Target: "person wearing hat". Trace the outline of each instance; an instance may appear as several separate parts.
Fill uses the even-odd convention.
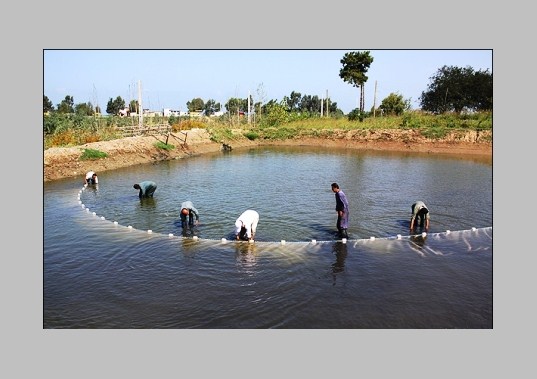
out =
[[[237,240],[246,239],[250,241],[254,241],[256,231],[259,220],[259,214],[254,210],[249,209],[243,212],[237,219],[235,223],[235,232]]]
[[[98,178],[96,173],[92,171],[88,171],[85,178],[85,184],[98,184]]]
[[[429,211],[427,207],[423,201],[417,201],[411,206],[412,214],[410,224],[410,232],[414,231],[416,224],[418,224],[418,218],[420,219],[419,226],[423,228],[425,223],[425,231],[428,232],[429,228],[430,216]]]
[[[152,181],[142,181],[144,182],[137,183],[133,185],[133,188],[139,190],[139,196],[140,198],[147,197],[145,198],[152,197],[157,187],[156,183]]]
[[[190,226],[194,225],[194,216],[196,226],[199,222],[199,213],[197,209],[196,209],[191,201],[184,201],[181,205],[180,217],[181,219],[181,224],[183,228],[186,228],[187,223],[186,225],[187,215],[189,219],[188,224]]]
[[[348,238],[348,233],[347,233],[349,218],[349,204],[345,194],[340,188],[337,183],[332,183],[331,186],[332,191],[335,193],[336,207],[335,209],[338,215],[336,225],[340,237],[344,238]]]

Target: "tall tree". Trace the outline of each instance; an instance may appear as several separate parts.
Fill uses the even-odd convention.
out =
[[[131,113],[135,113],[139,114],[138,109],[139,107],[138,100],[131,100],[129,103],[129,112]]]
[[[61,103],[57,105],[57,109],[58,113],[74,113],[74,107],[73,109],[74,104],[74,100],[72,96],[67,95],[61,102]]]
[[[237,114],[241,108],[242,104],[242,100],[238,98],[229,98],[225,105],[226,110],[231,114]]]
[[[210,116],[214,114],[216,112],[220,111],[221,107],[220,103],[218,103],[213,99],[209,99],[205,104],[204,108],[205,114],[205,115]]]
[[[110,98],[107,104],[106,112],[109,114],[114,115],[119,115],[119,111],[125,109],[125,101],[119,96],[114,100]]]
[[[51,102],[47,96],[43,95],[43,113],[45,113],[53,111],[54,109],[53,103]]]
[[[360,112],[364,111],[365,102],[364,89],[364,85],[369,78],[365,75],[374,59],[368,50],[364,52],[352,52],[346,53],[340,62],[344,66],[340,69],[340,73],[339,75],[343,80],[360,89]]]
[[[90,116],[94,115],[94,110],[93,106],[90,101],[87,103],[80,103],[75,105],[75,112],[77,115],[86,116]]]
[[[189,112],[193,112],[200,111],[204,110],[205,106],[203,99],[199,98],[195,98],[186,103]]]
[[[302,96],[301,93],[296,92],[292,91],[289,97],[285,96],[284,95],[284,99],[283,99],[287,106],[287,109],[292,112],[294,111],[298,111],[299,109],[299,105],[301,101]]]
[[[320,113],[321,103],[321,99],[316,95],[310,96],[312,95],[305,95],[300,99],[299,110],[302,112],[308,112],[311,114],[315,114]]]
[[[421,106],[423,110],[439,113],[450,112],[455,112],[459,113],[464,110],[491,110],[493,94],[492,75],[488,70],[475,72],[473,68],[469,66],[464,68],[455,66],[442,66],[430,79],[427,91],[422,92],[420,99]]]

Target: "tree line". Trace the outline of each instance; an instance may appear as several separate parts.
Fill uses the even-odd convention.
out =
[[[430,82],[419,98],[421,109],[434,114],[450,112],[460,113],[464,111],[492,111],[493,93],[492,73],[487,70],[476,71],[471,67],[443,66],[429,78]],[[340,117],[344,115],[335,102],[328,98],[324,99],[294,91],[280,101],[273,99],[266,102],[262,84],[257,92],[258,101],[254,102],[252,94],[247,98],[231,98],[223,105],[230,115],[245,113],[249,111],[258,115],[266,115],[276,112],[296,113],[309,116],[317,116],[322,113],[336,117]],[[367,73],[375,58],[368,51],[346,53],[340,61],[342,65],[339,75],[342,80],[359,89],[360,93],[360,105],[348,114],[349,119],[362,119],[378,112],[384,115],[399,115],[411,109],[410,101],[397,92],[392,92],[382,101],[377,109],[372,108],[370,112],[364,110],[364,86],[368,79]],[[73,97],[68,95],[55,107],[44,93],[43,98],[43,111],[45,115],[53,113],[64,114],[73,114],[81,116],[91,116],[102,114],[99,105],[94,106],[91,102],[75,104]],[[186,103],[189,112],[200,111],[209,117],[222,110],[221,104],[212,99],[205,101],[199,96]],[[114,99],[110,97],[105,111],[110,115],[123,115],[126,109],[129,113],[140,112],[137,100],[131,100],[127,108],[124,100],[119,96]]]

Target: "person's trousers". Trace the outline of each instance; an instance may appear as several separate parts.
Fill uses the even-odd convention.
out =
[[[337,224],[336,224],[338,231],[341,231],[343,229],[348,229],[348,227],[349,213],[344,211],[343,216],[340,216],[338,212]]]

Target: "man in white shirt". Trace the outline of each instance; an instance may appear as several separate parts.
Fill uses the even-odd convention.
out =
[[[92,171],[89,171],[86,175],[85,179],[85,183],[88,184],[98,184],[98,178],[96,173]]]
[[[245,239],[245,237],[250,241],[254,241],[257,226],[259,221],[259,214],[254,210],[246,210],[238,218],[235,223],[235,232],[237,240]]]

